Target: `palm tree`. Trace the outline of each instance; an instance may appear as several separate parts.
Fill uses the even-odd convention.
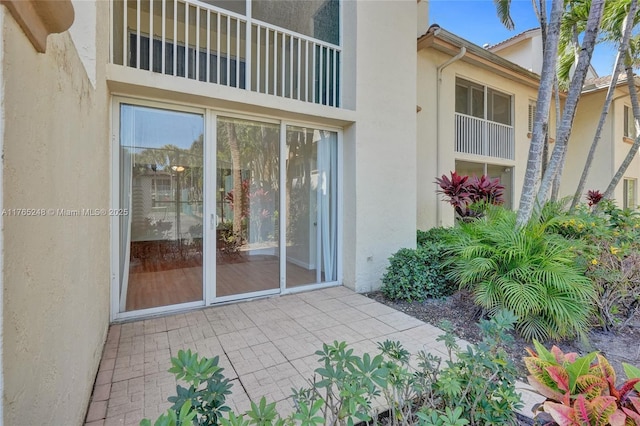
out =
[[[570,83],[565,105],[556,137],[556,143],[545,174],[542,179],[535,202],[539,207],[546,202],[553,181],[558,173],[561,173],[560,164],[565,154],[567,142],[570,134],[577,106],[591,60],[596,41],[604,7],[604,0],[592,0],[582,42],[578,60],[573,77]]]
[[[610,105],[612,101],[614,92],[628,52],[631,34],[634,24],[634,19],[638,10],[638,0],[631,0],[624,22],[620,25],[620,21],[616,21],[612,24],[623,27],[622,34],[622,38],[619,44],[616,60],[603,107],[596,131],[586,161],[584,168],[571,204],[570,210],[574,210],[578,203],[584,190],[586,182],[595,154],[596,150]],[[610,5],[616,2],[609,2]],[[610,12],[610,6],[607,11]],[[605,22],[609,22],[606,18]]]
[[[543,46],[543,61],[541,73],[540,84],[532,132],[532,137],[529,152],[522,193],[519,206],[516,225],[521,228],[531,218],[534,206],[535,190],[540,174],[545,137],[548,128],[549,114],[557,57],[561,21],[563,12],[563,0],[552,0],[551,14],[548,24],[542,19],[540,24],[544,26],[545,40]],[[543,13],[538,14],[542,17]]]

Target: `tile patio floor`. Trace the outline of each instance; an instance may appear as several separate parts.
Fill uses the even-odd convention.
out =
[[[412,353],[425,349],[444,358],[446,351],[443,344],[435,340],[443,331],[343,287],[333,288],[215,307],[163,317],[110,326],[108,335],[86,419],[85,426],[137,425],[143,417],[154,420],[170,406],[166,397],[175,394],[176,381],[169,372],[170,360],[181,349],[191,349],[202,356],[212,357],[218,355],[226,377],[233,381],[232,394],[226,403],[237,412],[247,411],[251,400],[257,401],[264,395],[269,402],[276,402],[281,414],[289,413],[293,408],[288,398],[292,389],[305,386],[319,365],[315,351],[321,348],[323,342],[346,341],[357,353],[376,352],[376,343],[387,339],[398,340]],[[536,401],[535,395],[525,391],[525,401]],[[520,382],[517,387],[521,391],[528,387]],[[523,413],[531,413],[526,407]]]

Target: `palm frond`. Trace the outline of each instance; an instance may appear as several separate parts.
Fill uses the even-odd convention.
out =
[[[494,3],[498,17],[503,25],[509,30],[513,30],[515,26],[514,22],[511,17],[510,12],[511,0],[494,0]]]

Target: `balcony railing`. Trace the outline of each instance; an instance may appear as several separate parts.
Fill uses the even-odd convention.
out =
[[[337,107],[341,105],[341,47],[266,23],[194,0],[113,0],[112,63],[139,69],[313,103]]]
[[[472,154],[514,160],[514,127],[458,113],[455,113],[455,146],[456,152]]]

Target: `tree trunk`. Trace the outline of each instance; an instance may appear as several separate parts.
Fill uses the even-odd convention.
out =
[[[536,113],[533,124],[532,135],[523,185],[517,216],[517,226],[522,227],[531,217],[533,211],[535,196],[535,190],[539,177],[544,147],[544,140],[548,127],[548,120],[557,58],[560,27],[563,10],[563,0],[553,0],[550,20],[546,30],[546,39],[544,44],[543,61],[538,97],[536,105]]]
[[[559,80],[557,75],[554,83],[555,97],[555,108],[556,130],[555,134],[557,135],[560,122],[561,122],[561,109],[559,91]],[[560,181],[560,174],[556,174],[556,175],[553,181],[551,198],[553,201],[557,201],[559,195]],[[566,158],[566,151],[561,160],[560,170],[563,170]]]
[[[542,179],[536,200],[536,206],[542,206],[546,201],[553,181],[557,173],[561,175],[562,171],[560,167],[561,160],[565,153],[567,142],[570,135],[578,102],[589,66],[594,48],[603,11],[604,0],[593,0],[591,6],[577,66],[569,88],[569,90],[556,140],[555,146],[545,174]]]
[[[618,169],[612,180],[609,184],[604,194],[603,198],[606,199],[611,198],[613,192],[637,153],[640,146],[640,133],[639,128],[640,124],[640,106],[638,102],[637,91],[636,89],[634,75],[632,67],[628,67],[626,71],[627,79],[635,123],[636,131],[638,134],[635,139],[633,144],[623,162]]]
[[[582,195],[601,135],[602,130],[610,107],[618,80],[619,75],[622,71],[624,64],[624,59],[627,53],[635,16],[638,9],[638,4],[637,0],[631,0],[629,11],[625,20],[621,43],[620,43],[612,76],[595,134],[575,193],[571,204],[570,211],[573,211],[579,202]]]
[[[226,124],[233,170],[232,174],[233,178],[233,234],[238,240],[239,245],[242,234],[242,215],[243,207],[242,180],[240,153],[236,132],[235,124],[231,122],[227,122]]]

